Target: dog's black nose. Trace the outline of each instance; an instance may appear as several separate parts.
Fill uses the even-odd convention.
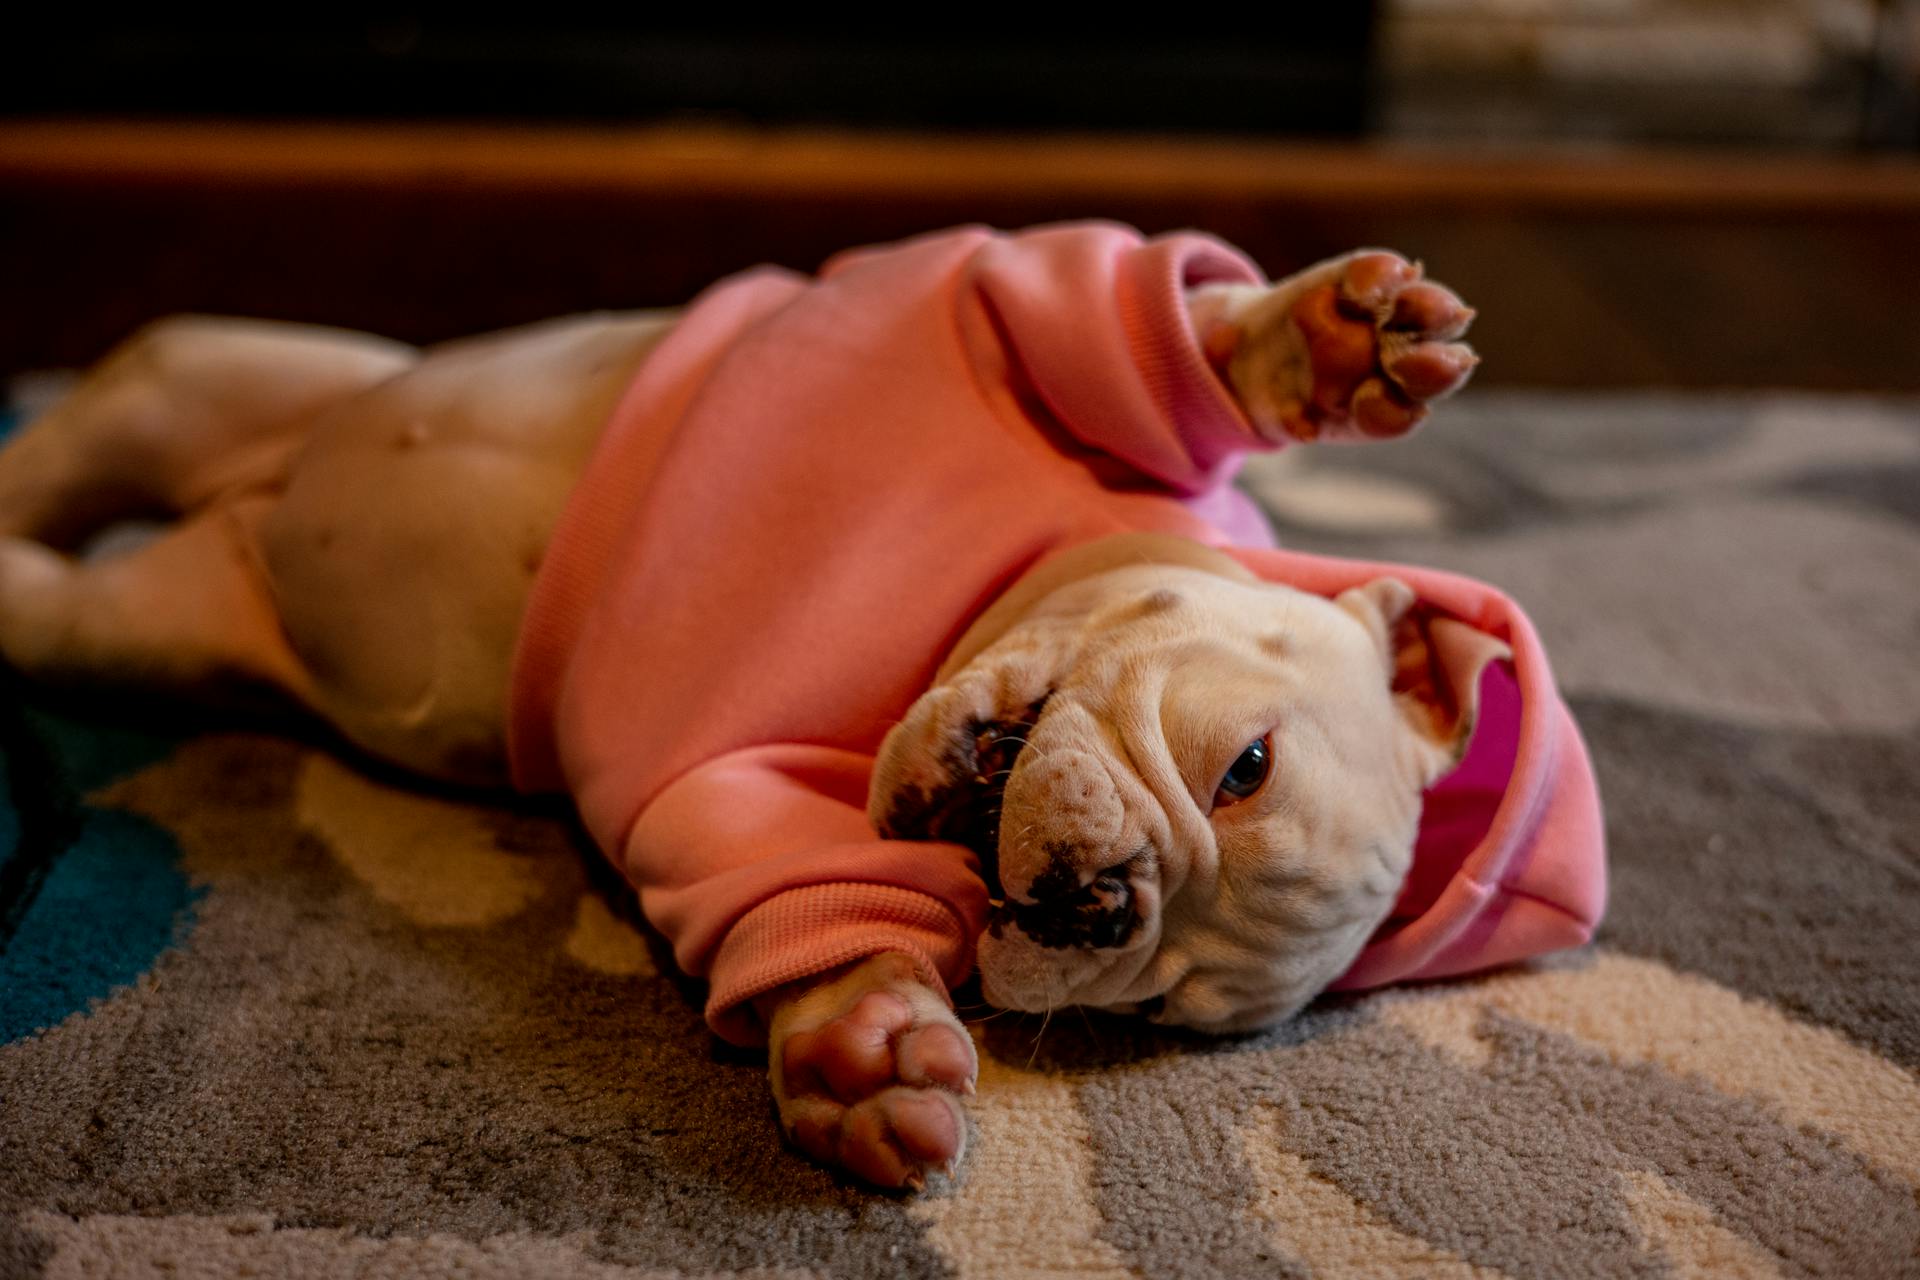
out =
[[[1091,883],[1081,886],[1044,873],[1032,886],[1034,901],[1027,903],[1009,901],[1001,909],[993,923],[1003,925],[1010,918],[1031,940],[1044,947],[1106,949],[1124,944],[1139,924],[1134,907],[1134,889],[1123,868],[1115,868],[1096,876]]]

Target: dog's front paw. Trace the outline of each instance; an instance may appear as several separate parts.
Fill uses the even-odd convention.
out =
[[[769,1051],[773,1088],[783,1130],[794,1145],[821,1163],[842,1168],[875,1186],[920,1188],[933,1170],[951,1172],[964,1152],[966,1128],[960,1097],[973,1092],[979,1064],[970,1038],[941,995],[920,982],[911,959],[896,952],[868,958],[845,972],[782,1001],[772,1016]]]
[[[1319,265],[1263,291],[1233,287],[1195,300],[1195,316],[1209,355],[1221,369],[1256,428],[1272,439],[1384,438],[1405,434],[1423,421],[1429,404],[1463,386],[1479,358],[1461,341],[1475,314],[1451,290],[1423,278],[1421,266],[1386,250],[1363,250]]]

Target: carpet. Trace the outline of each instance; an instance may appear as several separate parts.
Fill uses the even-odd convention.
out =
[[[971,1009],[983,1059],[971,1158],[958,1178],[912,1198],[864,1193],[781,1148],[758,1060],[715,1043],[622,892],[557,809],[493,807],[371,776],[312,743],[125,710],[83,712],[14,690],[0,713],[7,786],[0,841],[0,1276],[783,1277],[832,1276],[1920,1276],[1920,403],[1860,397],[1482,394],[1463,396],[1431,430],[1388,448],[1296,452],[1256,464],[1246,478],[1295,547],[1443,565],[1504,585],[1537,619],[1597,761],[1612,848],[1613,907],[1592,948],[1479,978],[1323,1001],[1279,1031],[1218,1042],[1067,1011],[1043,1022]]]

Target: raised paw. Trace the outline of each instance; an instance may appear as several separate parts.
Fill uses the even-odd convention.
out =
[[[966,1125],[960,1098],[972,1092],[978,1069],[973,1043],[941,995],[921,982],[911,958],[895,952],[871,957],[836,976],[783,999],[771,1017],[770,1062],[773,1088],[783,1130],[792,1143],[810,1156],[878,1186],[919,1188],[935,1170],[951,1173],[964,1152]]]
[[[1237,289],[1194,301],[1207,352],[1224,371],[1243,407],[1264,435],[1299,440],[1394,437],[1410,431],[1425,418],[1429,404],[1463,386],[1479,358],[1461,341],[1475,314],[1450,289],[1422,278],[1421,266],[1387,250],[1364,250],[1321,264],[1266,290]]]

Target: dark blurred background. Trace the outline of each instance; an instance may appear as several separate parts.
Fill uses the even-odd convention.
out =
[[[1552,385],[1763,385],[1920,390],[1920,7],[1911,0],[1383,0],[1281,9],[1287,20],[1218,34],[1123,25],[1087,35],[837,34],[816,23],[489,22],[400,13],[281,23],[40,16],[16,27],[0,98],[0,373],[83,362],[148,317],[186,309],[321,320],[426,341],[570,310],[676,304],[721,274],[765,260],[807,269],[838,248],[968,220],[1013,225],[1073,216],[1116,216],[1151,230],[1198,225],[1238,242],[1276,274],[1359,243],[1386,243],[1420,257],[1482,308],[1483,381]]]
[[[792,23],[690,22],[669,27],[632,20],[542,24],[401,16],[250,27],[208,22],[75,22],[44,27],[37,57],[1,100],[12,110],[97,113],[239,114],[256,117],[469,118],[615,122],[701,118],[767,125],[806,124],[954,128],[1167,128],[1256,133],[1303,131],[1351,137],[1363,126],[1373,10],[1358,3],[1305,13],[1284,35],[1116,34],[1010,39],[1003,34],[841,35]]]

